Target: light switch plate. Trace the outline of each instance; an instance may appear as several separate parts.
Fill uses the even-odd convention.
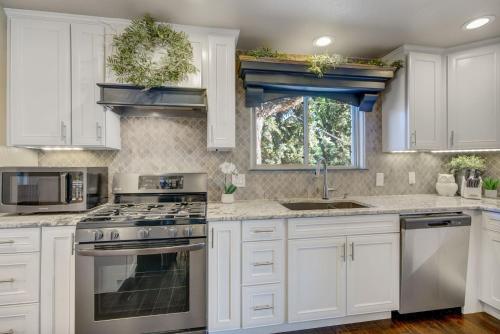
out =
[[[232,183],[237,187],[246,187],[245,174],[238,174],[236,175],[232,175]]]
[[[384,185],[384,173],[376,173],[376,186],[379,187],[383,187]]]
[[[409,173],[409,184],[412,185],[416,183],[416,175],[414,171],[410,172]]]

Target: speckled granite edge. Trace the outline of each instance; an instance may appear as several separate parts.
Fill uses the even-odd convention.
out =
[[[84,214],[80,213],[76,214],[54,214],[32,215],[14,215],[8,214],[0,215],[0,229],[13,228],[32,228],[43,227],[66,226],[75,226]]]

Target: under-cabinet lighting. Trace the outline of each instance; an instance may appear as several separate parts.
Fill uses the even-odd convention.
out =
[[[462,27],[465,30],[472,30],[480,28],[494,21],[496,16],[490,15],[486,16],[485,16],[473,19],[465,23]]]
[[[80,151],[84,149],[80,147],[79,147],[42,147],[39,149],[46,151]]]
[[[430,152],[432,153],[465,153],[484,152],[500,152],[500,149],[459,149],[455,150],[434,150]]]
[[[313,42],[314,45],[318,47],[324,47],[330,45],[332,42],[332,38],[329,36],[323,36],[316,38]]]
[[[417,153],[417,151],[413,150],[397,150],[395,151],[391,151],[388,153],[394,153],[398,154],[407,153]]]

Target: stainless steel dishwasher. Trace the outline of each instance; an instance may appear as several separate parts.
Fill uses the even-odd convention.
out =
[[[464,306],[470,228],[471,222],[471,217],[461,213],[445,213],[401,216],[401,259],[400,304],[399,313],[403,314],[460,307]]]

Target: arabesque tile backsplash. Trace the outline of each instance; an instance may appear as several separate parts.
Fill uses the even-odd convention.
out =
[[[218,169],[219,164],[225,161],[231,161],[236,164],[240,172],[246,174],[246,187],[237,191],[237,199],[318,197],[321,192],[322,179],[315,177],[312,171],[249,171],[251,142],[250,123],[251,111],[244,106],[244,92],[240,81],[237,90],[236,148],[231,152],[208,152],[206,146],[206,119],[192,118],[166,118],[132,117],[122,118],[121,125],[122,147],[121,151],[47,151],[39,154],[39,165],[44,166],[108,166],[111,174],[125,172],[156,173],[187,171],[203,171],[209,174],[209,199],[215,201],[220,198],[223,176]],[[401,154],[381,154],[381,111],[378,105],[373,112],[366,114],[366,148],[367,170],[334,171],[329,173],[329,183],[338,189],[333,196],[341,196],[345,193],[354,195],[401,194],[433,193],[437,175],[442,169],[444,156],[425,153]],[[375,175],[378,171],[385,173],[385,187],[375,187]],[[415,171],[417,183],[413,185],[408,184],[408,171]],[[494,166],[500,166],[500,161]]]

